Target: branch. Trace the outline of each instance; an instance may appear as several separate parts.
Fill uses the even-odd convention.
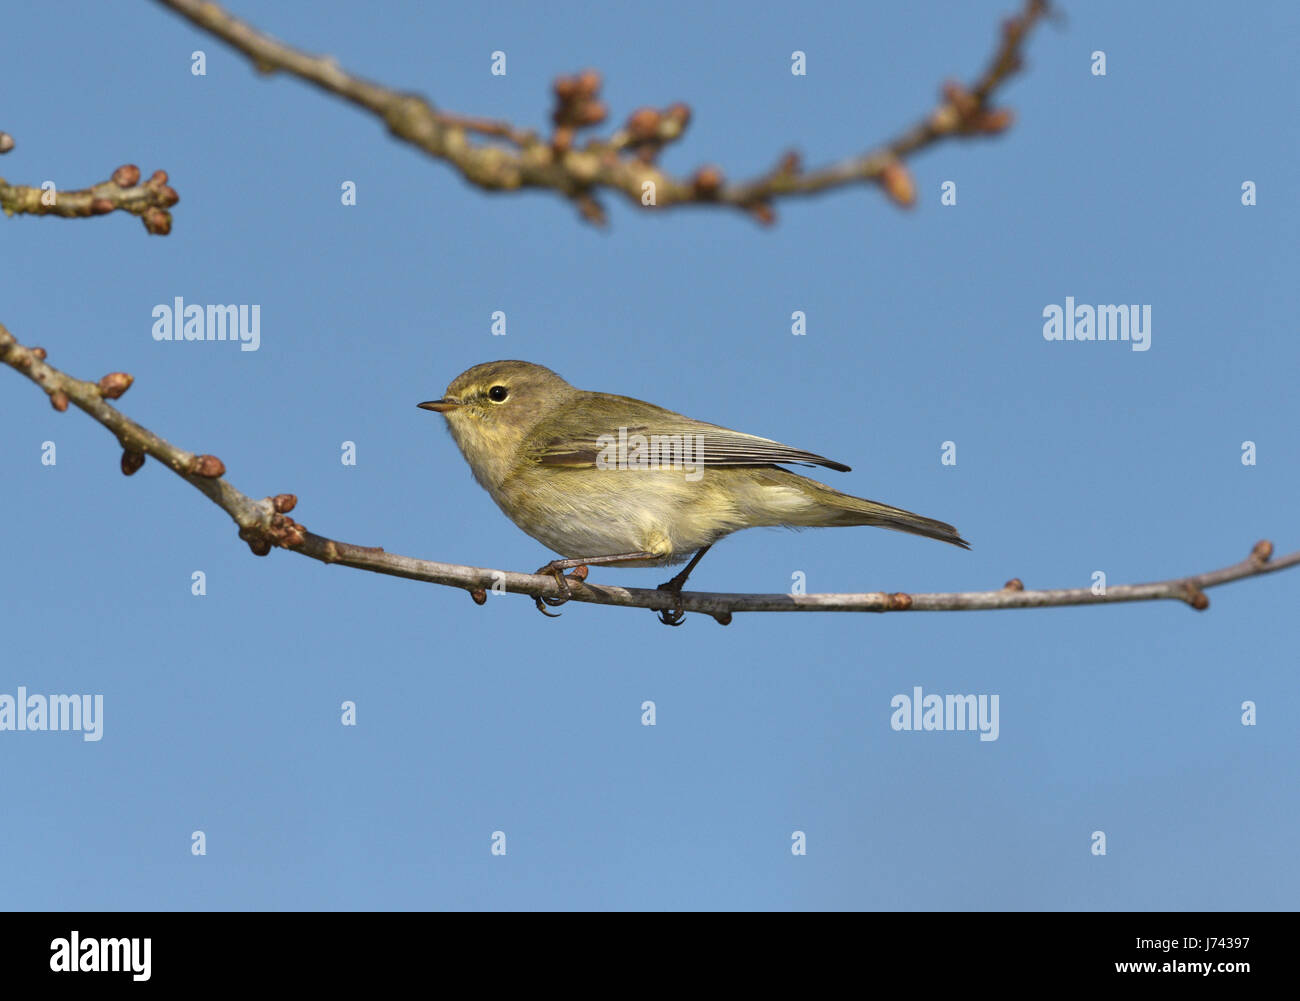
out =
[[[135,165],[127,164],[118,168],[108,180],[84,189],[73,191],[56,191],[43,188],[8,184],[0,177],[0,210],[10,217],[16,214],[49,215],[66,218],[77,218],[103,215],[120,210],[139,216],[150,234],[165,235],[171,231],[172,216],[168,209],[179,201],[178,193],[167,184],[168,174],[159,169],[143,184],[139,183],[141,172]],[[0,153],[8,152],[13,146],[13,138],[0,131]]]
[[[653,163],[665,145],[682,137],[691,113],[686,104],[636,110],[611,136],[589,140],[581,150],[574,146],[576,132],[603,122],[607,109],[598,99],[600,76],[593,71],[555,80],[554,131],[549,138],[511,124],[441,112],[420,95],[401,92],[348,73],[331,57],[308,54],[266,35],[209,0],[157,0],[247,56],[261,73],[285,71],[367,110],[384,121],[392,134],[456,168],[468,182],[487,190],[550,189],[572,200],[586,220],[603,224],[606,214],[594,194],[602,188],[622,194],[636,206],[652,210],[681,205],[716,205],[741,210],[764,224],[775,221],[772,203],[776,198],[812,195],[853,184],[878,183],[895,202],[906,207],[915,202],[915,186],[902,159],[941,140],[1001,133],[1012,124],[1012,112],[990,106],[993,93],[1022,67],[1021,48],[1035,25],[1048,13],[1048,0],[1025,0],[1021,14],[1004,21],[999,44],[986,70],[969,89],[951,81],[944,86],[942,103],[901,135],[872,151],[805,172],[796,154],[786,153],[772,170],[754,179],[726,184],[718,167],[704,166],[687,178],[672,177]],[[471,135],[505,141],[501,143],[474,142]],[[645,205],[646,184],[653,184],[651,204]]]
[[[534,597],[560,597],[560,587],[552,576],[507,572],[417,559],[318,536],[287,516],[298,501],[288,493],[255,501],[224,480],[225,466],[218,457],[185,452],[129,418],[105,401],[121,396],[134,381],[128,373],[110,373],[95,383],[78,380],[47,364],[45,349],[24,347],[0,324],[0,360],[45,389],[56,410],[65,411],[70,401],[112,432],[124,449],[120,469],[128,476],[140,469],[147,454],[168,467],[223,509],[239,525],[239,534],[256,555],[267,555],[276,545],[324,562],[468,590],[477,604],[485,603],[487,590],[495,587]],[[1300,550],[1272,561],[1272,543],[1261,540],[1245,561],[1219,570],[1157,582],[1110,587],[1100,596],[1088,588],[1027,591],[1017,578],[997,591],[916,594],[896,593],[824,594],[807,595],[682,592],[678,608],[710,614],[725,626],[734,612],[785,611],[949,611],[1089,605],[1165,599],[1182,600],[1199,611],[1208,607],[1207,588],[1300,565]],[[588,584],[577,571],[569,579],[573,601],[661,610],[678,603],[661,591]]]

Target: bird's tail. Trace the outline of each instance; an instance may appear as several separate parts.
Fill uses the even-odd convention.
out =
[[[914,534],[946,542],[967,550],[971,548],[952,525],[905,510],[862,498],[837,493],[833,498],[827,498],[839,511],[824,524],[844,526],[876,526]]]
[[[788,478],[780,481],[782,485],[797,485],[802,495],[801,502],[786,508],[783,523],[796,527],[833,526],[877,526],[935,539],[966,549],[971,547],[952,525],[902,509],[837,491],[825,484],[786,472]]]
[[[747,525],[761,524],[799,528],[808,527],[877,526],[935,539],[966,549],[971,547],[952,525],[902,509],[840,492],[818,481],[781,469],[747,470],[747,478],[732,485],[733,490],[749,488],[746,498]],[[762,520],[754,520],[754,515],[760,512]]]

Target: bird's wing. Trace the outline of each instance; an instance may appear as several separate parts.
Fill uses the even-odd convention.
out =
[[[653,444],[656,435],[663,448],[659,454],[667,454],[674,436],[691,436],[682,443],[690,464],[735,467],[786,464],[821,466],[848,473],[851,467],[819,455],[770,440],[698,421],[636,399],[584,392],[575,398],[557,414],[541,421],[528,434],[528,454],[541,465],[575,468],[593,468],[602,455],[610,456],[608,449],[625,441],[628,448],[635,448],[638,434]],[[621,424],[614,424],[609,416],[611,403],[617,403]]]

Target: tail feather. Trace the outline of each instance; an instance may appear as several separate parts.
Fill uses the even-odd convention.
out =
[[[817,521],[813,523],[831,526],[876,526],[939,540],[969,550],[971,545],[962,538],[955,527],[947,523],[892,506],[839,492],[819,483]]]
[[[836,506],[842,508],[843,514],[835,519],[835,524],[848,526],[853,525],[877,526],[935,539],[969,550],[971,545],[962,538],[953,525],[898,508],[850,495],[841,495],[836,498]]]
[[[899,508],[840,492],[821,482],[782,469],[775,468],[768,470],[753,470],[747,479],[732,484],[732,489],[741,489],[741,485],[754,488],[746,497],[749,514],[760,510],[768,520],[759,521],[749,520],[748,524],[783,525],[789,527],[876,526],[939,540],[967,550],[971,548],[952,525]]]

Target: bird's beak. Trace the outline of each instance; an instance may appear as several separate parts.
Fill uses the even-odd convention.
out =
[[[460,402],[450,399],[440,399],[442,400],[429,401],[418,404],[419,408],[441,413],[445,413],[455,410],[461,406]]]

